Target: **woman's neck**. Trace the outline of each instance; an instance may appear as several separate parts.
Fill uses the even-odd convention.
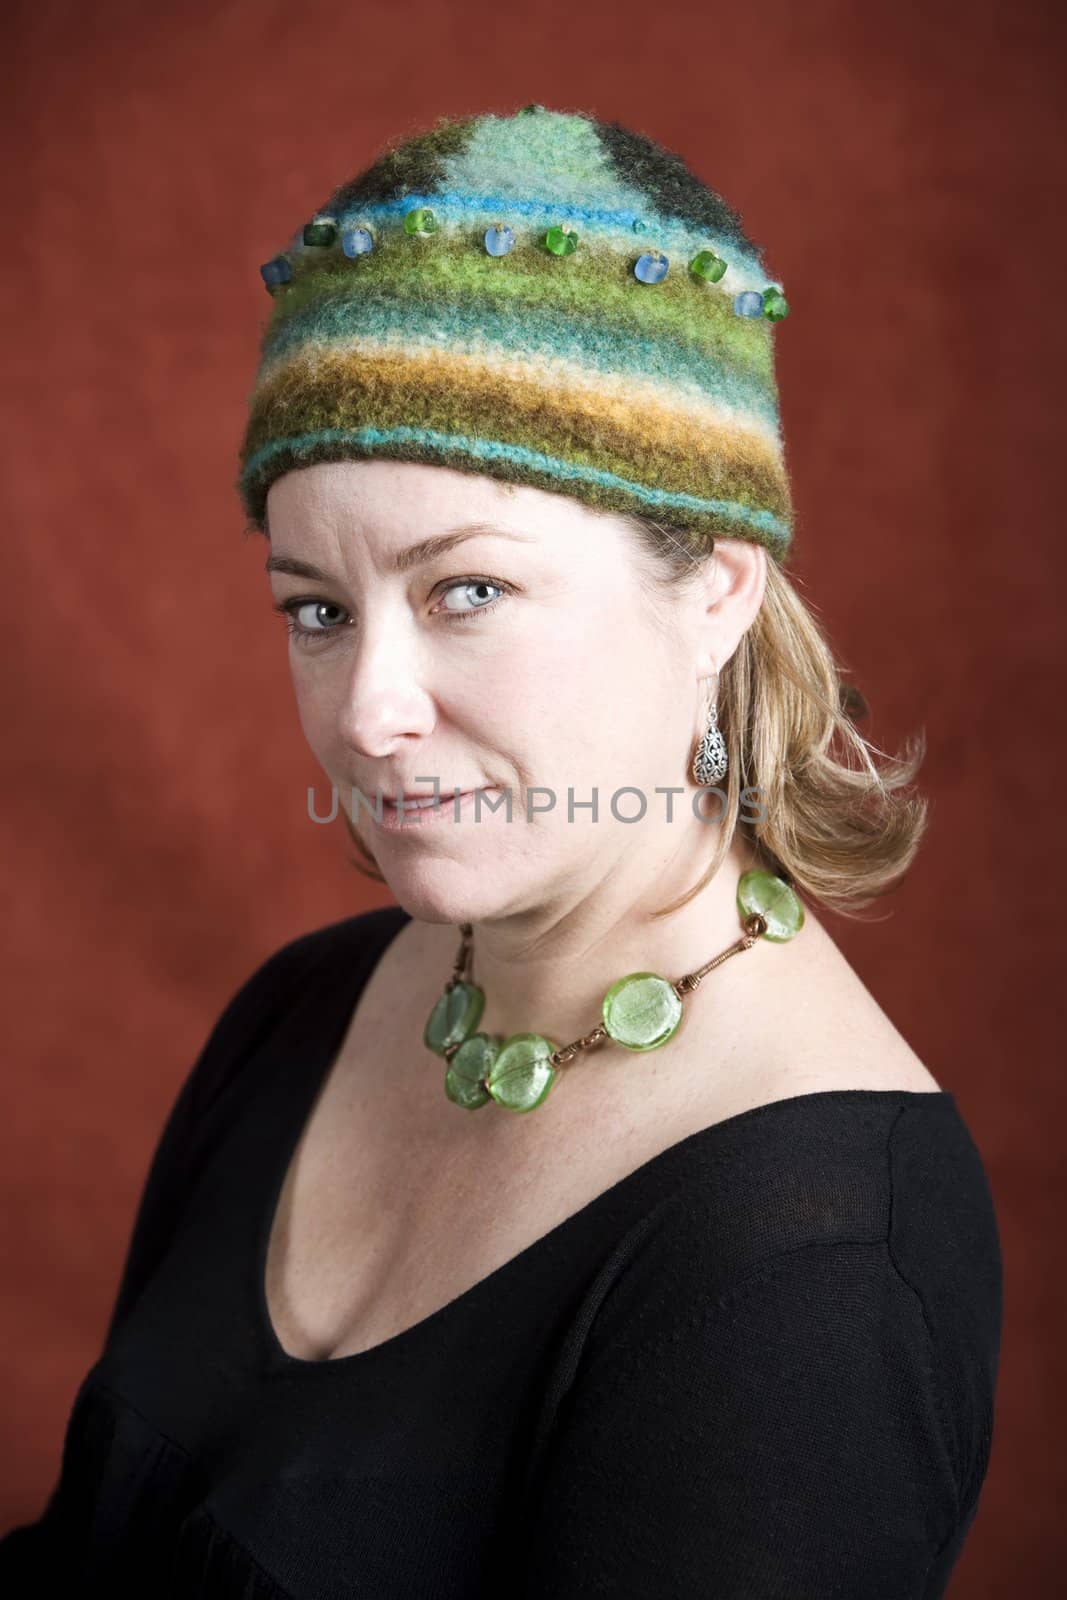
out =
[[[542,1033],[556,1045],[569,1044],[599,1023],[602,997],[621,977],[635,971],[653,971],[672,981],[696,969],[744,936],[737,900],[738,879],[757,862],[746,842],[736,836],[714,877],[689,904],[659,920],[650,914],[685,891],[702,869],[688,863],[685,875],[666,871],[644,886],[613,880],[595,893],[537,911],[473,924],[471,978],[487,997],[478,1031],[505,1036],[520,1032]],[[714,1008],[716,989],[725,995],[733,985],[719,977],[730,961],[703,982],[700,1004]],[[453,927],[443,938],[450,947],[442,972],[442,985],[459,947],[459,931]],[[736,959],[754,963],[750,950]]]

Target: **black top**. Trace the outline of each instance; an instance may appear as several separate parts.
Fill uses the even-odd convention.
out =
[[[951,1093],[835,1089],[772,1102],[691,1134],[647,1161],[444,1307],[372,1349],[325,1362],[285,1354],[268,1320],[264,1278],[270,1223],[289,1161],[372,968],[409,915],[389,906],[318,929],[285,945],[254,973],[223,1012],[174,1104],[150,1168],[104,1350],[79,1387],[69,1419],[60,1478],[42,1518],[0,1539],[0,1592],[73,1595],[400,1600],[492,1596],[565,1600],[587,1595],[756,1600],[907,1600],[940,1596],[974,1515],[990,1449],[1003,1301],[998,1229],[983,1164]]]

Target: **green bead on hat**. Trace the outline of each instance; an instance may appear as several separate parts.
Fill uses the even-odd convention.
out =
[[[765,316],[774,320],[780,320],[789,314],[788,303],[780,289],[774,286],[769,286],[763,293],[763,307]]]
[[[405,232],[410,235],[429,235],[439,231],[439,223],[432,209],[428,207],[415,207],[405,214],[403,225]]]
[[[551,226],[545,235],[543,242],[546,248],[552,253],[558,256],[563,256],[573,253],[578,247],[578,235],[575,229],[563,223]]]
[[[337,237],[337,226],[333,221],[326,219],[318,219],[305,224],[303,231],[303,242],[306,246],[315,247],[327,247],[332,245]]]
[[[689,271],[694,277],[711,282],[719,282],[728,269],[728,263],[711,251],[705,250],[694,256],[689,265]]]

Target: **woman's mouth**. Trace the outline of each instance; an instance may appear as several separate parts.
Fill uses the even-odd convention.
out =
[[[404,800],[399,807],[387,796],[382,796],[380,820],[374,807],[370,808],[370,813],[377,826],[387,831],[399,831],[406,828],[438,826],[475,812],[476,796],[492,796],[498,791],[488,788],[458,793],[442,790],[438,796]],[[479,804],[478,817],[482,814]]]

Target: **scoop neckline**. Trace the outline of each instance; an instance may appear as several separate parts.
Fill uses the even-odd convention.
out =
[[[281,1156],[270,1176],[256,1238],[253,1324],[268,1374],[294,1375],[309,1372],[348,1372],[388,1360],[399,1349],[417,1341],[449,1315],[455,1315],[559,1239],[610,1200],[702,1141],[714,1143],[740,1124],[818,1101],[926,1101],[955,1106],[953,1091],[847,1088],[813,1091],[768,1101],[692,1131],[645,1160],[497,1267],[416,1322],[368,1348],[339,1357],[304,1358],[290,1354],[280,1342],[270,1314],[266,1285],[268,1252],[285,1180],[314,1106],[374,972],[402,928],[413,918],[400,906],[381,908],[398,914],[395,927],[386,922],[386,936],[368,949],[366,960],[356,963],[351,984],[338,985],[338,1011],[326,1035],[326,1042],[307,1075],[309,1091],[301,1100],[301,1114],[294,1119],[296,1130],[282,1145]]]

